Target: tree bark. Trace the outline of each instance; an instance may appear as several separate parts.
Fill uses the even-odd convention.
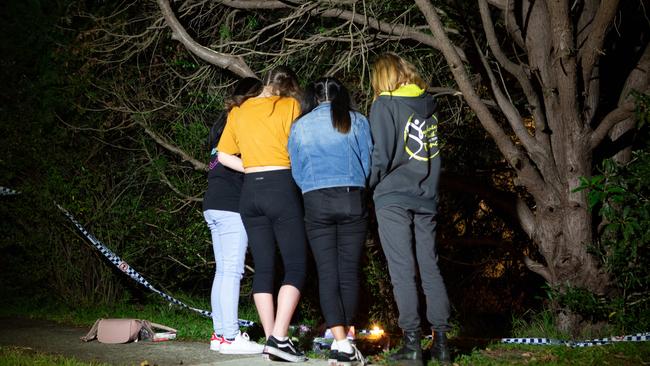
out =
[[[212,50],[199,44],[191,37],[180,23],[174,14],[168,0],[156,0],[169,27],[172,29],[174,38],[179,40],[189,51],[205,61],[209,63],[230,71],[241,77],[255,77],[256,75],[244,61],[241,57],[229,55]]]

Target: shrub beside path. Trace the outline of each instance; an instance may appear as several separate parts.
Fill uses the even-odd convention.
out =
[[[104,344],[94,341],[86,343],[81,341],[80,337],[86,334],[89,328],[82,328],[64,325],[54,322],[42,320],[15,318],[0,318],[0,346],[12,346],[29,348],[43,353],[61,355],[68,357],[73,357],[80,361],[91,362],[102,362],[114,365],[139,365],[146,360],[149,365],[166,366],[170,365],[199,366],[217,365],[224,366],[253,366],[286,365],[285,363],[266,361],[259,355],[225,355],[209,350],[208,342],[190,342],[174,340],[163,342],[153,342],[147,341],[124,344]],[[311,359],[298,365],[315,365],[322,366],[328,363],[324,360]]]

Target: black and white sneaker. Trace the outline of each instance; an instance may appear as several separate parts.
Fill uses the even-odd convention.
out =
[[[366,366],[366,361],[364,357],[361,353],[356,347],[355,345],[352,345],[352,353],[347,353],[339,350],[337,354],[337,366]]]
[[[337,366],[338,358],[338,350],[334,349],[330,349],[330,350],[328,358],[328,366]]]
[[[263,351],[263,353],[269,355],[269,359],[273,359],[273,356],[289,362],[302,362],[307,361],[307,359],[304,354],[304,353],[297,349],[290,339],[288,339],[285,341],[279,341],[274,336],[270,336],[267,341]]]

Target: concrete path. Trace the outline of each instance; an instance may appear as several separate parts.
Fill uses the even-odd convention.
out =
[[[78,360],[87,362],[96,361],[117,365],[139,365],[146,360],[149,365],[168,366],[175,365],[206,366],[210,365],[231,366],[288,366],[283,362],[274,362],[263,359],[261,355],[251,356],[245,356],[225,355],[209,350],[208,342],[185,342],[176,340],[164,342],[139,342],[127,344],[104,344],[94,341],[86,343],[81,341],[80,337],[86,334],[89,328],[82,328],[66,326],[53,322],[28,319],[0,318],[0,346],[10,346],[23,347],[50,354],[56,354],[74,358]],[[311,359],[307,362],[295,365],[314,365],[323,366],[327,364],[326,360],[320,359]]]

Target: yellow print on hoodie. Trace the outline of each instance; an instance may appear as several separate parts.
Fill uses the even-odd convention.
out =
[[[409,160],[414,159],[421,161],[427,161],[434,158],[439,154],[437,132],[437,119],[435,115],[431,116],[436,122],[427,121],[426,119],[421,120],[414,118],[414,114],[411,114],[405,126],[403,135],[404,141],[404,146],[405,150],[409,156]]]

